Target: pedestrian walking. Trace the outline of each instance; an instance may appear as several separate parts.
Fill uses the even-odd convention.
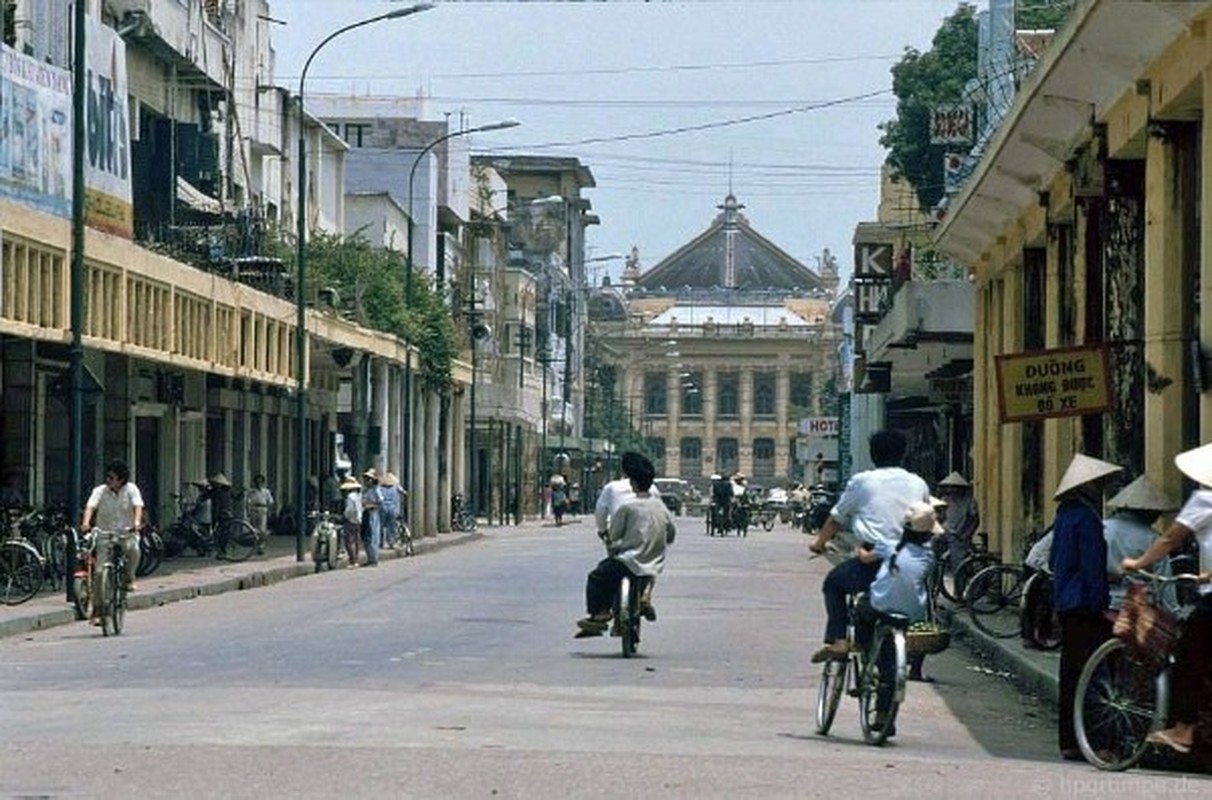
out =
[[[362,475],[364,484],[361,493],[363,512],[361,529],[367,555],[366,566],[377,566],[379,562],[379,554],[382,536],[380,511],[381,503],[381,495],[377,471],[371,467]]]
[[[266,477],[262,474],[256,474],[253,479],[253,486],[245,493],[246,512],[249,521],[256,530],[257,540],[257,553],[263,555],[269,532],[268,527],[269,512],[275,501],[272,493],[266,485]]]
[[[339,486],[343,499],[342,515],[343,519],[342,532],[342,539],[349,561],[349,568],[359,567],[360,556],[362,512],[361,484],[354,478],[349,475]]]
[[[398,477],[388,470],[379,479],[379,506],[380,524],[383,542],[383,546],[387,549],[395,549],[398,542],[400,513],[402,501]]]

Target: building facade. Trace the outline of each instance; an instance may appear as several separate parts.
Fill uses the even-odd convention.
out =
[[[591,319],[598,430],[604,437],[621,443],[634,434],[657,462],[658,473],[703,484],[710,475],[741,472],[766,485],[776,481],[813,479],[804,469],[815,455],[797,452],[801,419],[834,416],[836,407],[836,371],[840,331],[831,314],[838,273],[826,254],[819,274],[796,261],[749,224],[736,198],[729,194],[710,227],[647,271],[641,270],[636,252],[628,262],[622,285],[595,289]]]
[[[975,279],[974,448],[978,500],[995,548],[1015,556],[1025,532],[1043,525],[1053,516],[1052,494],[1073,453],[1080,452],[1123,465],[1125,482],[1143,473],[1177,497],[1187,488],[1173,464],[1174,454],[1212,439],[1212,404],[1207,393],[1208,354],[1212,349],[1212,318],[1201,312],[1212,274],[1206,191],[1212,184],[1212,130],[1203,122],[1212,103],[1212,59],[1208,41],[1212,3],[1121,3],[1080,3],[1045,52],[934,235],[939,249],[970,268]],[[1091,380],[1079,388],[1063,379],[1016,383],[1010,368],[1026,362],[1045,372],[1077,368],[1079,359]]]

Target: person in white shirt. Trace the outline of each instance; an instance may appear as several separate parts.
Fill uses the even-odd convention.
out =
[[[139,538],[137,531],[143,526],[144,502],[139,488],[131,482],[129,469],[124,461],[114,460],[106,465],[104,482],[93,489],[86,503],[81,520],[80,531],[85,534],[95,527],[99,532],[120,539],[126,558],[126,579],[129,591],[135,588],[134,580],[140,559]],[[101,581],[92,581],[92,608],[99,608],[101,603]],[[92,624],[100,625],[100,617],[92,617]]]
[[[577,621],[577,638],[603,635],[612,616],[611,606],[621,578],[627,573],[637,577],[654,578],[663,571],[666,546],[675,539],[676,531],[671,514],[662,501],[649,493],[655,473],[651,461],[637,454],[623,462],[636,497],[620,506],[611,518],[605,539],[608,555],[587,575],[586,588],[587,617]]]
[[[268,520],[269,510],[274,504],[274,499],[272,493],[266,485],[266,477],[262,474],[256,474],[253,479],[253,487],[246,492],[245,497],[246,509],[249,521],[257,531],[257,554],[263,554],[268,535]]]
[[[1186,618],[1176,650],[1173,671],[1173,696],[1181,701],[1173,704],[1174,726],[1148,734],[1147,741],[1166,746],[1180,753],[1189,753],[1194,743],[1195,725],[1205,700],[1206,679],[1212,659],[1212,585],[1208,581],[1212,576],[1212,443],[1178,454],[1174,460],[1179,470],[1198,484],[1166,532],[1139,558],[1125,558],[1121,565],[1125,571],[1145,570],[1190,539],[1198,545],[1201,583],[1199,600],[1193,612]]]
[[[594,516],[598,535],[603,541],[607,540],[611,520],[615,517],[622,506],[637,499],[633,488],[631,476],[642,470],[645,464],[650,462],[641,454],[629,451],[623,454],[620,461],[623,477],[607,483],[600,491],[595,507]],[[652,594],[655,583],[654,578],[648,582],[641,603],[641,609],[647,619],[655,622],[656,614],[652,602]],[[653,484],[648,490],[649,495],[659,498],[660,494]]]
[[[907,449],[907,442],[903,434],[895,430],[881,430],[872,435],[869,442],[870,456],[876,468],[853,475],[820,531],[809,544],[810,551],[817,554],[823,553],[826,545],[840,530],[849,529],[859,542],[855,556],[837,565],[825,579],[822,589],[825,599],[827,618],[823,647],[814,654],[812,661],[816,664],[832,658],[845,658],[848,652],[847,629],[847,596],[867,590],[876,576],[880,562],[860,557],[860,551],[871,551],[900,541],[906,512],[913,503],[931,503],[930,489],[923,479],[900,466]]]

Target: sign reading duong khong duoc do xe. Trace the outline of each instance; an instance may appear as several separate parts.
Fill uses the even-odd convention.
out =
[[[1001,423],[1018,422],[1027,420],[1099,413],[1106,411],[1111,405],[1109,382],[1108,354],[1106,348],[1094,346],[1019,353],[996,357]]]

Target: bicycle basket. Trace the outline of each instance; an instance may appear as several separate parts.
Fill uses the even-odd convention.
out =
[[[908,655],[936,655],[948,649],[951,641],[951,635],[950,631],[943,629],[932,623],[917,623],[907,630],[905,635],[906,651]]]
[[[1113,634],[1124,642],[1139,660],[1160,664],[1167,659],[1181,634],[1181,622],[1178,617],[1163,606],[1154,604],[1143,584],[1133,584],[1129,588],[1122,607],[1114,625]]]

